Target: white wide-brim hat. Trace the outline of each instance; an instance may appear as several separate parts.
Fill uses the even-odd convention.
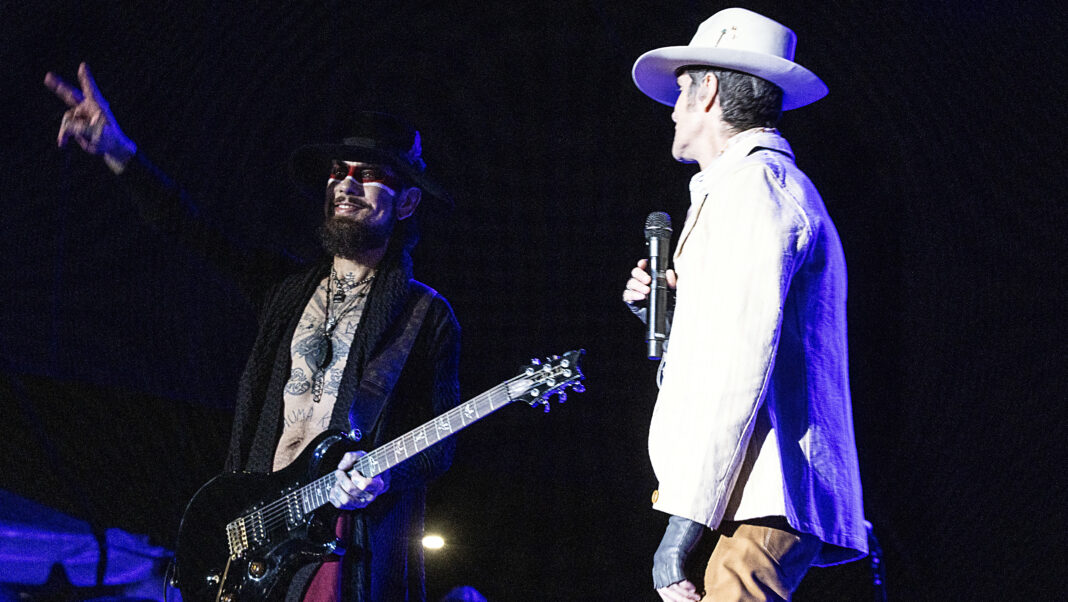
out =
[[[633,78],[639,90],[655,100],[670,106],[675,105],[679,92],[675,71],[680,67],[695,65],[718,67],[744,72],[764,79],[783,89],[783,110],[795,109],[819,100],[829,92],[826,84],[812,72],[793,61],[797,38],[794,32],[776,21],[742,8],[728,8],[718,12],[702,23],[688,46],[670,46],[649,51],[638,58],[632,69]]]

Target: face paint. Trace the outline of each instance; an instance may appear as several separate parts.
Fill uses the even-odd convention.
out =
[[[346,162],[335,162],[331,170],[327,186],[350,178],[364,187],[373,187],[381,189],[395,196],[401,187],[400,179],[388,173],[385,168],[377,165]]]

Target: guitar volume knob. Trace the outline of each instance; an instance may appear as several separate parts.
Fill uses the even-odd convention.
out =
[[[264,563],[260,561],[254,561],[249,564],[248,571],[249,575],[257,579],[262,578],[266,573],[266,567]]]

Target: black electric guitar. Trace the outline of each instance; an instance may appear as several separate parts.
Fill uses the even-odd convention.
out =
[[[223,602],[272,599],[285,595],[285,584],[294,571],[309,560],[344,551],[333,533],[338,510],[326,499],[336,480],[333,474],[343,454],[356,449],[356,443],[341,431],[326,431],[313,440],[288,467],[272,474],[224,473],[204,484],[188,504],[180,524],[171,584],[177,586],[186,602],[210,601]],[[576,350],[525,366],[519,374],[361,457],[353,468],[366,477],[378,475],[506,405],[521,399],[532,406],[544,405],[548,411],[550,397],[557,394],[562,402],[569,386],[577,392],[583,391],[578,361],[583,351]]]

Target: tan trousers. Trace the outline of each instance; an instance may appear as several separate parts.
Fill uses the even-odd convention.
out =
[[[710,556],[704,577],[705,594],[701,601],[768,601],[789,600],[821,548],[822,542],[814,536],[798,532],[789,527],[784,518],[776,518],[737,523],[724,522],[718,530],[720,537]]]

